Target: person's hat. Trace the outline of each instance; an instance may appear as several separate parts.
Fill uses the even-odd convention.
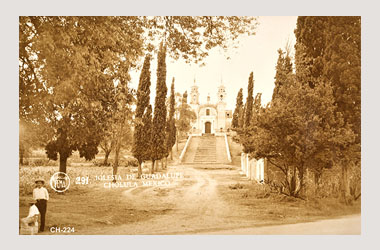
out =
[[[28,203],[31,204],[36,204],[36,200],[34,199],[30,199]]]
[[[36,185],[38,182],[42,182],[40,183],[44,184],[44,180],[42,179],[39,179],[35,180]]]

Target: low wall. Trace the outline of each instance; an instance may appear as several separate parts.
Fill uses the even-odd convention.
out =
[[[241,155],[241,171],[248,179],[253,180],[254,180],[260,183],[263,182],[265,178],[265,174],[266,162],[263,158],[259,159],[251,158],[250,159],[249,154],[243,153]]]
[[[228,139],[226,134],[224,134],[225,140],[225,142],[227,154],[228,161],[231,163],[232,162],[229,146]]]
[[[185,145],[181,153],[179,159],[181,163],[182,161],[184,156],[190,143],[192,136],[193,135],[190,135],[187,140]]]

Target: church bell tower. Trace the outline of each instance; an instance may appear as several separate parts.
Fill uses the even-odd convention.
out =
[[[220,85],[218,88],[217,97],[218,102],[221,102],[225,103],[226,99],[226,94],[225,87],[224,85]]]
[[[218,102],[217,101],[218,121],[218,128],[221,132],[225,130],[226,128],[226,116],[225,112],[226,106],[226,92],[225,87],[222,83],[218,88],[217,94],[217,98]]]
[[[191,88],[190,96],[191,100],[190,98],[190,104],[197,105],[199,104],[199,96],[198,87],[195,82],[195,78],[194,80],[194,84]]]

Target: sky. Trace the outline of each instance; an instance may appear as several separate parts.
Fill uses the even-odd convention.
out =
[[[204,61],[206,65],[201,67],[195,64],[188,64],[180,59],[176,61],[168,57],[166,58],[167,68],[167,77],[166,82],[169,90],[173,77],[175,77],[175,91],[182,94],[187,90],[190,94],[190,89],[193,84],[195,79],[196,84],[199,88],[200,96],[200,102],[205,104],[208,93],[210,94],[211,102],[216,102],[217,98],[217,90],[221,83],[225,86],[227,95],[226,97],[227,109],[234,110],[236,103],[236,97],[240,88],[243,88],[243,97],[245,102],[247,94],[248,79],[250,72],[253,72],[254,78],[254,96],[258,93],[262,93],[262,104],[264,105],[271,100],[274,84],[275,69],[278,56],[277,50],[281,48],[284,49],[288,41],[293,46],[296,40],[294,34],[297,17],[282,16],[272,17],[267,16],[258,18],[259,24],[256,30],[256,34],[252,36],[243,36],[239,38],[239,44],[237,49],[230,48],[225,52],[217,47],[209,51],[209,55]],[[151,63],[151,103],[154,103],[156,79],[156,72],[157,62],[155,58]],[[135,71],[131,73],[131,87],[137,89],[140,72]]]

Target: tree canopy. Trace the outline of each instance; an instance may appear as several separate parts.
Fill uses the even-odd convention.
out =
[[[296,33],[295,73],[288,52],[286,54],[280,50],[276,68],[275,85],[272,101],[265,108],[260,106],[260,94],[256,95],[252,110],[253,114],[248,120],[245,116],[245,125],[239,122],[240,127],[245,129],[238,135],[245,151],[255,158],[265,158],[274,166],[280,169],[284,177],[281,184],[285,189],[281,191],[290,196],[303,197],[305,190],[305,173],[309,171],[320,175],[324,168],[338,167],[342,169],[341,184],[343,196],[346,197],[348,190],[347,166],[353,163],[360,166],[360,135],[360,17],[298,17]],[[246,110],[250,104],[247,96]]]
[[[44,134],[48,158],[54,159],[61,158],[61,171],[65,171],[67,159],[75,149],[80,151],[80,155],[92,160],[97,152],[97,147],[106,134],[107,122],[113,118],[112,112],[118,104],[114,102],[115,92],[122,93],[125,98],[123,106],[128,106],[133,103],[132,92],[128,87],[130,69],[136,67],[144,53],[155,50],[157,42],[164,41],[169,56],[177,59],[181,57],[188,61],[199,62],[208,55],[207,51],[215,47],[227,48],[228,44],[242,34],[253,34],[256,24],[255,18],[249,17],[141,17],[76,17],[58,16],[52,17],[39,16],[35,17],[19,17],[19,112],[20,120],[27,120],[44,127]],[[142,116],[144,110],[137,110]]]

